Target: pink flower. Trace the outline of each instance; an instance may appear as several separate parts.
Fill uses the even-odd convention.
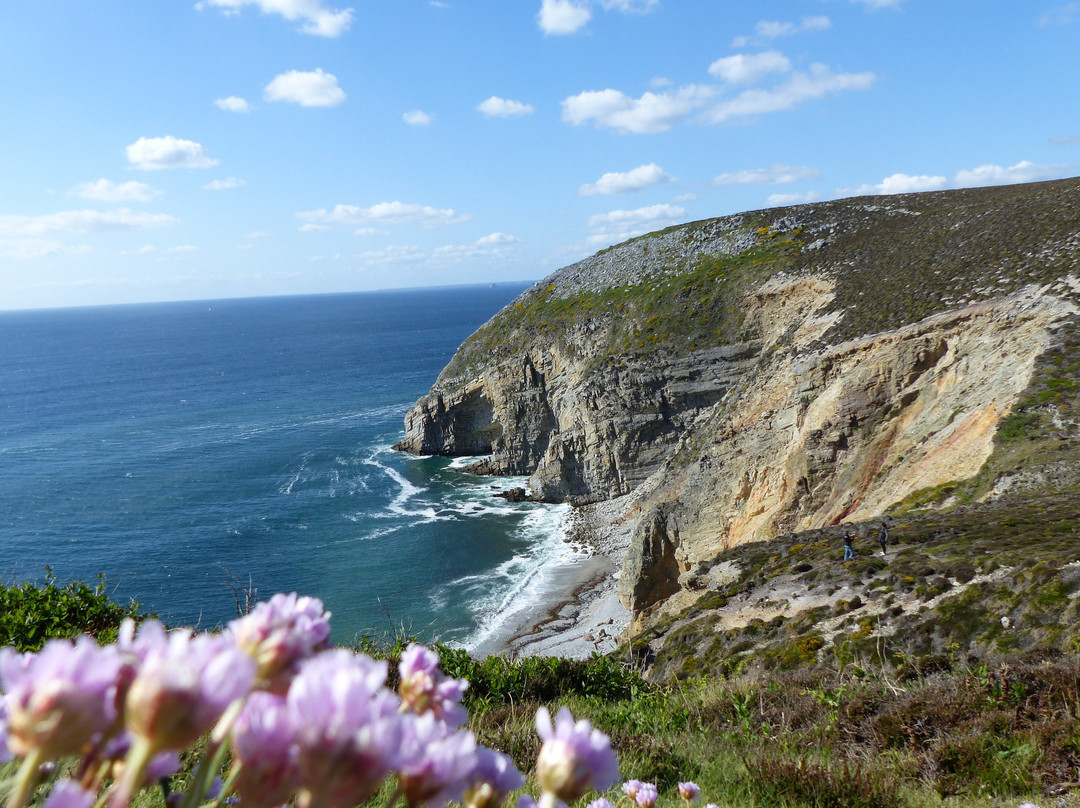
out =
[[[286,699],[290,720],[296,728],[299,768],[309,804],[331,808],[349,808],[370,798],[377,790],[390,771],[408,760],[402,752],[403,729],[399,698],[385,688],[386,663],[375,662],[365,655],[355,655],[343,649],[324,652],[305,662],[290,686]]]
[[[547,708],[541,707],[536,714],[536,728],[544,742],[538,756],[536,769],[538,782],[543,790],[566,802],[578,799],[591,787],[603,792],[618,778],[618,763],[608,737],[584,720],[576,722],[568,709],[562,707],[553,726]]]
[[[602,797],[597,799],[590,802],[587,808],[612,808],[610,801]]]
[[[476,749],[476,765],[468,779],[468,785],[463,797],[463,801],[467,808],[499,808],[508,794],[524,785],[525,779],[509,757],[503,753],[481,746]]]
[[[657,787],[652,783],[643,782],[640,785],[635,796],[636,803],[643,808],[654,808],[659,796]]]
[[[4,692],[3,702],[6,715],[7,744],[15,755],[24,756],[35,750],[42,760],[54,760],[80,751],[88,744],[104,735],[116,719],[115,695],[122,662],[120,655],[114,647],[101,648],[89,637],[81,637],[74,643],[67,640],[51,640],[37,653],[20,654],[9,648],[0,649],[0,685]]]
[[[464,679],[453,679],[446,676],[438,668],[439,658],[437,652],[413,642],[403,653],[399,664],[400,678],[399,693],[403,701],[412,712],[419,714],[429,711],[451,728],[455,728],[463,724],[467,718],[467,711],[459,704],[469,683]]]
[[[642,784],[641,780],[632,779],[623,783],[622,787],[623,793],[632,800],[636,800],[636,795]]]
[[[253,808],[268,808],[287,803],[300,787],[296,731],[284,698],[263,692],[255,692],[249,697],[234,726],[231,741],[234,758],[241,765],[236,781],[236,789],[244,805]]]
[[[239,647],[257,662],[256,689],[264,689],[283,696],[292,678],[302,661],[327,648],[329,643],[330,615],[323,607],[322,601],[311,597],[298,597],[296,593],[277,593],[269,601],[257,604],[249,614],[230,623],[228,629]]]
[[[452,733],[429,711],[420,716],[408,715],[404,717],[405,733],[402,752],[411,759],[402,765],[398,772],[399,784],[407,804],[411,808],[430,802],[445,803],[448,798],[459,802],[465,786],[465,780],[476,766],[476,745],[472,732],[461,730]]]
[[[153,751],[184,748],[209,731],[230,704],[249,692],[254,678],[255,663],[226,636],[192,635],[189,630],[176,631],[162,637],[160,627],[151,624],[140,629],[144,644],[138,648],[143,659],[128,690],[125,702],[125,725],[130,732],[146,740]]]
[[[690,802],[697,798],[700,793],[700,788],[693,782],[678,782],[678,789],[680,797],[685,801]]]

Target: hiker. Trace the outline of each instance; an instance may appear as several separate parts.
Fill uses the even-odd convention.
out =
[[[845,561],[856,558],[853,546],[854,535],[849,528],[845,528],[843,535],[844,549],[844,556],[843,560]]]
[[[883,558],[887,557],[887,548],[889,537],[889,532],[888,527],[885,521],[882,520],[878,534],[878,541],[881,547],[882,554]]]

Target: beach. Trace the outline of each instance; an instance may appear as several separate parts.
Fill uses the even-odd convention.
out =
[[[632,494],[612,500],[574,508],[568,512],[564,528],[567,541],[581,550],[572,561],[553,570],[550,583],[537,607],[470,650],[480,657],[502,653],[510,657],[551,656],[570,658],[586,658],[595,653],[609,653],[617,649],[631,618],[630,612],[617,598],[618,582],[633,530],[633,521],[626,517],[631,507]]]

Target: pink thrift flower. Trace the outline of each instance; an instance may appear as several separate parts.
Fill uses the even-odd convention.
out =
[[[465,781],[476,765],[476,744],[472,733],[464,730],[452,732],[430,712],[420,716],[410,715],[403,717],[405,732],[402,750],[410,759],[398,771],[399,785],[409,808],[432,802],[443,804],[449,799],[459,802],[465,786]]]
[[[115,697],[122,661],[120,654],[112,647],[101,648],[89,637],[80,637],[77,641],[51,640],[37,653],[20,654],[9,648],[0,649],[0,687],[4,692],[3,700],[6,717],[7,744],[15,755],[24,756],[36,750],[43,760],[54,760],[77,752],[106,733],[117,717]]]
[[[144,625],[139,634],[147,631],[148,642],[140,649],[143,659],[128,690],[125,703],[125,725],[130,732],[146,740],[152,750],[183,749],[211,729],[229,705],[249,692],[254,678],[255,663],[237,647],[229,636],[194,635],[186,630],[169,633],[163,640],[158,635],[158,629]]]
[[[451,728],[461,726],[467,718],[467,713],[460,703],[468,684],[468,680],[447,678],[438,668],[439,657],[435,651],[414,642],[403,653],[399,664],[400,680],[399,693],[406,706],[413,712],[419,714],[429,711]]]
[[[690,802],[697,798],[700,793],[700,788],[693,782],[678,782],[678,789],[680,797],[685,801]]]
[[[603,792],[618,779],[618,763],[608,737],[584,720],[576,722],[568,709],[562,707],[553,726],[547,708],[541,707],[536,714],[536,728],[544,742],[538,756],[536,770],[538,782],[543,790],[566,802],[578,799],[591,787]]]
[[[610,802],[605,798],[602,797],[597,799],[590,802],[587,808],[613,808]]]
[[[296,728],[299,770],[307,793],[305,800],[311,805],[329,808],[348,808],[369,799],[378,789],[389,772],[408,760],[402,752],[403,730],[399,699],[385,687],[387,667],[384,662],[375,662],[365,655],[355,655],[343,649],[324,652],[305,662],[290,686],[286,699],[290,720]]]
[[[243,804],[255,808],[269,808],[289,802],[300,786],[296,731],[284,698],[264,692],[255,692],[248,699],[234,725],[231,740],[233,755],[240,767],[235,786]]]
[[[632,779],[623,783],[622,787],[623,793],[632,800],[636,800],[636,795],[642,784],[641,780]]]
[[[97,795],[93,792],[85,790],[77,783],[63,778],[55,784],[51,791],[42,808],[91,808]]]
[[[257,662],[256,689],[265,689],[279,695],[284,695],[292,678],[302,661],[327,648],[329,644],[330,613],[324,610],[322,601],[311,597],[298,597],[296,593],[277,593],[269,601],[257,604],[249,614],[230,623],[228,629],[239,647]]]
[[[516,808],[537,808],[537,804],[534,798],[527,794],[523,794],[519,796],[516,804]]]
[[[506,754],[481,746],[476,749],[476,765],[468,779],[468,785],[464,794],[463,801],[467,808],[499,808],[505,800],[509,793],[524,786],[525,778]]]
[[[12,759],[13,755],[8,745],[8,739],[6,715],[6,710],[3,698],[0,696],[0,765]]]
[[[643,808],[654,808],[659,796],[657,787],[652,783],[643,782],[638,789],[635,798],[636,803]]]

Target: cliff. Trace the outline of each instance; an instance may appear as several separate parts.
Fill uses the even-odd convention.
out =
[[[847,523],[1075,492],[1080,481],[1080,357],[1075,350],[1080,288],[1080,179],[1026,185],[854,199],[753,212],[683,225],[631,240],[556,272],[531,288],[465,341],[428,394],[408,412],[402,450],[420,454],[482,455],[477,472],[531,475],[530,487],[542,499],[585,504],[632,493],[637,526],[620,583],[620,595],[645,625],[667,605],[684,604],[729,549]]]

